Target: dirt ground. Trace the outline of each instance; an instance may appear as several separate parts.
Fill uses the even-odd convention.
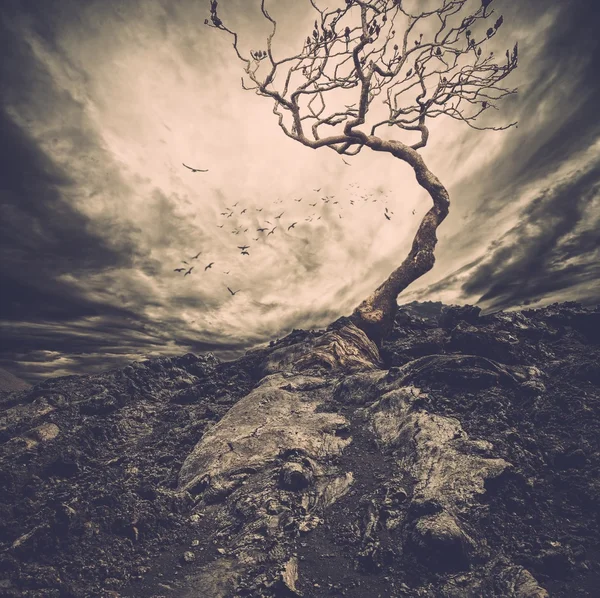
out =
[[[182,462],[207,431],[261,380],[261,365],[271,351],[322,333],[297,331],[234,362],[221,363],[212,354],[155,359],[98,375],[50,379],[28,390],[0,394],[0,597],[178,597],[179,579],[193,568],[219,558],[218,531],[210,520],[194,517],[194,499],[176,488]],[[421,388],[420,406],[430,413],[456,418],[470,438],[492,442],[495,457],[507,460],[512,466],[486,484],[479,515],[469,523],[488,543],[491,552],[527,569],[553,598],[598,597],[600,583],[600,312],[572,304],[555,304],[542,309],[480,316],[476,308],[427,303],[406,305],[399,311],[393,334],[382,348],[383,369],[392,377],[413,360],[436,359],[435,367],[416,368],[411,383]],[[346,434],[353,439],[339,458],[338,467],[355,473],[352,489],[328,510],[323,524],[290,540],[300,564],[296,595],[319,598],[324,596],[369,597],[444,595],[439,588],[477,563],[447,562],[408,543],[405,533],[385,523],[386,517],[411,516],[410,497],[415,481],[398,473],[393,451],[382,451],[364,420],[369,399],[362,405],[333,401],[326,407],[345,416],[350,423]],[[384,523],[377,532],[377,549],[365,551],[353,531],[376,503]],[[446,362],[444,357],[470,355],[527,375],[526,383],[504,384],[473,360]],[[382,505],[395,501],[387,512]],[[284,587],[274,595],[287,595]]]

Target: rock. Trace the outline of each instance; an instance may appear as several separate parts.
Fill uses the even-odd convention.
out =
[[[439,319],[445,307],[443,303],[439,302],[425,301],[421,302],[413,301],[413,302],[405,304],[399,306],[398,312],[396,318],[396,323],[401,326],[407,319],[421,323],[425,322],[429,327],[437,327],[439,324]]]
[[[463,532],[455,519],[445,512],[441,512],[436,514],[423,517],[417,520],[410,538],[410,548],[414,550],[421,561],[428,567],[440,572],[463,570],[469,567],[469,553],[475,549],[475,543]]]
[[[581,311],[573,313],[571,317],[571,323],[574,328],[580,332],[590,341],[597,344],[600,343],[600,309],[597,308],[593,311]]]
[[[59,427],[53,423],[45,423],[35,428],[28,433],[37,440],[41,442],[45,442],[53,440],[59,435],[60,431]]]
[[[502,580],[511,591],[511,593],[506,595],[514,596],[514,598],[550,598],[548,592],[540,586],[531,573],[525,569],[520,567],[513,567],[500,574]]]
[[[297,491],[305,488],[312,484],[313,480],[313,473],[310,468],[299,463],[289,462],[283,465],[280,471],[280,487],[286,490]]]
[[[505,331],[499,331],[493,327],[478,328],[461,321],[453,329],[447,346],[449,350],[488,358],[503,363],[511,364],[520,362],[519,348],[520,344],[515,336]]]
[[[101,396],[93,397],[80,403],[79,408],[81,415],[106,415],[116,411],[119,407],[119,402],[113,395],[102,395]]]
[[[207,476],[211,477],[211,485],[219,476],[224,477],[241,468],[252,467],[258,470],[274,460],[282,451],[299,450],[308,456],[316,456],[327,452],[338,453],[350,441],[336,436],[335,429],[348,423],[338,414],[315,412],[318,403],[307,398],[298,400],[298,394],[280,389],[289,383],[286,377],[276,374],[265,378],[259,386],[232,407],[228,412],[202,439],[186,459],[180,471],[179,480],[180,489],[190,489]]]
[[[80,474],[80,465],[78,461],[78,456],[71,451],[67,451],[56,458],[47,468],[47,475],[65,478],[70,478]]]
[[[574,567],[574,563],[568,551],[563,547],[554,547],[542,550],[540,554],[537,556],[536,560],[541,571],[547,575],[551,575],[555,578],[562,579],[567,579],[572,574]]]
[[[546,387],[542,381],[538,380],[528,380],[523,382],[521,386],[522,390],[529,396],[538,396],[543,395],[546,391]]]
[[[486,358],[470,355],[432,355],[417,359],[395,369],[393,376],[399,384],[407,385],[418,383],[426,383],[436,385],[442,384],[474,390],[486,388],[497,385],[511,385],[516,384],[516,378],[507,368]]]
[[[442,328],[451,329],[455,327],[459,322],[463,321],[470,324],[474,324],[478,323],[479,317],[481,310],[479,307],[468,305],[462,306],[448,306],[443,308],[439,320],[439,324]]]
[[[423,356],[441,354],[445,353],[447,343],[446,332],[437,328],[435,329],[427,329],[423,332],[415,334],[409,333],[406,337],[385,341],[381,350],[382,357],[389,366],[399,366]]]
[[[281,574],[281,578],[284,586],[295,595],[300,596],[302,595],[296,587],[298,580],[298,560],[296,557],[292,557],[287,561]]]
[[[188,404],[200,402],[204,399],[213,395],[217,388],[216,384],[210,381],[206,383],[188,386],[174,393],[171,398],[171,402],[178,404]]]
[[[323,519],[314,515],[308,515],[300,522],[298,526],[298,530],[303,533],[307,533],[311,531],[323,523]]]
[[[484,596],[503,598],[549,598],[548,592],[540,586],[530,572],[520,566],[511,565],[504,559],[495,559],[478,571],[467,573],[460,573],[451,575],[444,584],[440,594],[446,598],[480,598]]]
[[[368,371],[346,376],[334,386],[333,395],[335,401],[341,403],[351,405],[364,405],[373,401],[380,395],[380,389],[377,383],[386,375],[386,371]]]
[[[569,451],[560,451],[556,456],[554,460],[556,466],[562,469],[578,469],[583,467],[586,465],[587,459],[585,452],[580,448]]]

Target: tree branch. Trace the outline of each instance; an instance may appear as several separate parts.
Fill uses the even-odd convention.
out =
[[[326,147],[343,156],[356,155],[364,149],[389,153],[412,167],[418,182],[429,194],[433,204],[418,228],[409,255],[381,286],[353,312],[352,320],[375,340],[381,340],[393,325],[397,295],[412,282],[433,267],[437,228],[448,214],[449,199],[447,190],[427,167],[419,153],[429,142],[428,120],[442,116],[461,121],[473,129],[499,131],[515,126],[515,122],[501,125],[479,124],[478,119],[490,108],[497,110],[497,102],[517,92],[502,83],[518,65],[518,47],[506,51],[506,61],[498,61],[487,45],[503,25],[503,16],[497,17],[490,27],[492,0],[483,0],[471,10],[468,0],[440,0],[437,8],[413,14],[404,7],[402,0],[346,0],[345,8],[321,8],[319,0],[308,0],[316,16],[313,30],[305,39],[301,49],[291,56],[278,57],[274,48],[278,22],[268,13],[266,0],[260,2],[261,15],[272,25],[266,40],[266,49],[251,50],[248,57],[241,51],[238,33],[228,28],[218,15],[218,0],[210,0],[210,18],[204,23],[233,37],[232,45],[252,85],[242,87],[274,101],[273,111],[284,134],[311,149]],[[418,141],[385,140],[376,134],[381,126],[393,128],[400,134],[419,135]],[[332,129],[331,135],[322,136],[323,126]],[[276,86],[277,73],[282,71],[285,75]],[[406,21],[402,32],[396,31],[401,21]],[[386,118],[381,117],[382,110],[388,113]]]

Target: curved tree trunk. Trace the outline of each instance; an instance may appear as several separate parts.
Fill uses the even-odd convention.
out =
[[[355,309],[350,318],[355,325],[362,330],[378,345],[391,331],[397,309],[397,297],[405,288],[432,268],[435,262],[434,250],[437,243],[436,231],[449,212],[449,194],[437,177],[429,170],[420,154],[415,150],[399,142],[387,141],[372,136],[367,139],[366,145],[375,151],[387,152],[408,163],[414,169],[417,181],[429,194],[434,204],[424,217],[417,231],[409,254],[399,267],[367,298]]]

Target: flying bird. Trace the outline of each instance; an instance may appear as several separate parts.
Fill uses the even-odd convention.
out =
[[[275,219],[280,219],[285,212],[282,212],[281,214],[275,217]]]
[[[391,220],[391,217],[386,213],[384,213],[384,216],[387,218],[385,219]]]
[[[225,226],[223,225],[218,225],[218,228],[222,228]]]
[[[263,232],[269,229],[267,228],[262,228],[262,227],[257,229],[256,228],[257,232]]]
[[[267,223],[272,224],[270,221],[266,220],[264,221]]]
[[[266,235],[268,236],[272,234],[274,234],[274,232],[277,227],[275,227]]]
[[[248,256],[250,255],[249,252],[245,251],[243,251],[242,250],[241,255],[248,255]]]
[[[298,198],[300,199],[296,199],[293,201],[300,202],[302,201],[302,198]]]
[[[227,275],[230,273],[230,272],[231,271],[226,271],[228,272],[222,272]]]
[[[201,254],[203,252],[198,252],[196,255],[189,259],[198,259],[198,258]]]
[[[250,247],[248,246],[238,246],[238,248],[243,251],[244,251]]]
[[[412,212],[413,216],[415,213],[415,209],[413,209]]]
[[[212,267],[212,265],[215,263],[213,262],[209,263],[205,268],[205,271]]]
[[[261,209],[256,209],[257,212],[262,212],[263,208],[259,208]]]
[[[190,170],[195,173],[196,172],[208,172],[208,170],[204,170],[191,167],[183,163],[182,163],[184,167],[188,168]]]
[[[180,272],[185,271],[185,268],[177,268],[173,270],[176,272]]]
[[[314,203],[308,204],[313,207],[317,205],[316,201],[315,203]]]
[[[233,203],[233,207],[236,207],[239,203],[239,201],[234,204]]]
[[[240,214],[244,214],[247,210],[245,207],[240,213]]]
[[[194,267],[193,265],[192,268],[191,266],[187,272],[185,272],[184,277],[191,273]]]
[[[322,189],[320,188],[318,189],[313,189],[313,191],[318,192]]]
[[[293,228],[295,228],[295,225],[298,223],[296,222],[292,223],[289,227],[288,225],[288,230],[287,228],[288,231]]]
[[[240,290],[234,291],[232,291],[228,286],[226,287],[232,296],[233,296],[239,292],[240,292]]]
[[[343,159],[341,160],[345,163],[343,164],[350,165],[350,163],[349,163]]]

